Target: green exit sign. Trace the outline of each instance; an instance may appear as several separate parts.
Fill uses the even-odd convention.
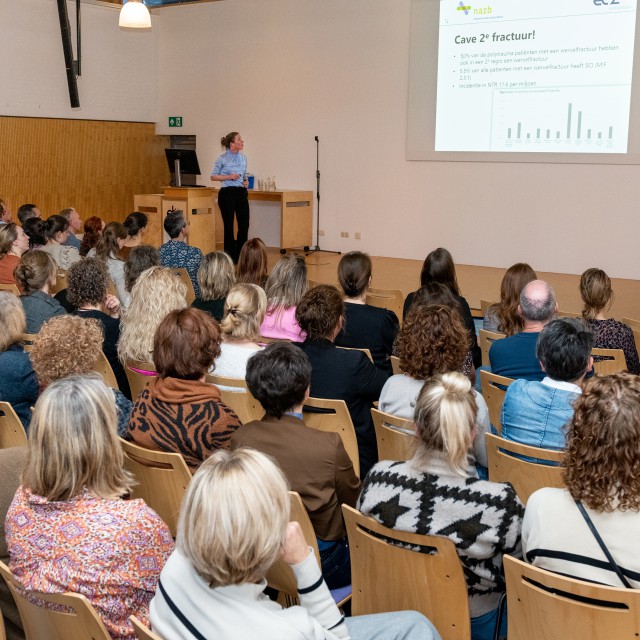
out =
[[[170,116],[168,119],[169,127],[182,127],[182,122],[183,118],[180,116]]]

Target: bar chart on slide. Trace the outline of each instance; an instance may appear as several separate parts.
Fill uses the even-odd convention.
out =
[[[630,88],[626,86],[608,86],[604,87],[559,87],[531,90],[496,90],[493,96],[491,146],[492,151],[571,152],[583,152],[589,148],[602,152],[623,153],[627,150],[627,130],[629,118],[629,100]]]

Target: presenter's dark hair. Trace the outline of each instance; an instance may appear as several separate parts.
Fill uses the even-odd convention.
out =
[[[125,220],[123,224],[127,231],[130,237],[136,236],[142,229],[146,228],[148,221],[148,217],[144,213],[135,211],[129,214]]]
[[[328,285],[319,285],[307,291],[296,308],[296,320],[303,331],[307,333],[307,340],[318,340],[329,337],[336,328],[344,314],[344,303],[341,295],[335,287]]]
[[[536,355],[542,364],[547,374],[553,379],[568,382],[576,380],[586,373],[593,345],[593,335],[581,319],[574,318],[560,318],[550,322],[541,332],[536,345]]]
[[[55,235],[60,232],[64,232],[68,230],[69,226],[69,222],[63,217],[59,215],[52,215],[46,220],[45,235],[47,239],[54,239]]]
[[[264,350],[256,352],[248,361],[246,371],[246,382],[251,393],[261,404],[268,415],[279,418],[287,411],[303,402],[311,380],[311,365],[307,356],[301,349],[287,342],[269,344]]]
[[[428,254],[423,264],[421,275],[421,285],[424,286],[431,282],[435,282],[443,284],[455,295],[459,296],[460,292],[457,280],[453,259],[449,251],[443,248],[438,248]]]
[[[237,132],[230,132],[225,136],[221,138],[221,145],[227,149],[229,149],[231,144],[239,133]]]
[[[17,212],[17,216],[22,226],[26,220],[32,217],[38,217],[34,210],[38,207],[34,204],[24,204],[19,207]]]
[[[360,296],[363,292],[368,287],[372,271],[372,263],[370,257],[365,253],[357,251],[346,253],[341,259],[338,266],[338,280],[346,296],[352,298]]]
[[[171,210],[167,212],[164,223],[164,229],[172,240],[178,237],[181,231],[186,225],[186,220],[182,210]]]

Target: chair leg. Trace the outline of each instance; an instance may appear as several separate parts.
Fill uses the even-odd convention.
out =
[[[499,603],[495,629],[494,634],[494,640],[500,640],[500,630],[506,604],[506,592],[501,595]]]

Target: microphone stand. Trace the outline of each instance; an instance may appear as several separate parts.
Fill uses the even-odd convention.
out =
[[[316,186],[317,208],[316,242],[315,247],[304,247],[306,255],[309,255],[317,252],[321,252],[337,254],[341,254],[341,252],[321,249],[319,240],[320,222],[320,178],[321,176],[319,166],[319,136],[315,135],[314,139],[316,143]]]

